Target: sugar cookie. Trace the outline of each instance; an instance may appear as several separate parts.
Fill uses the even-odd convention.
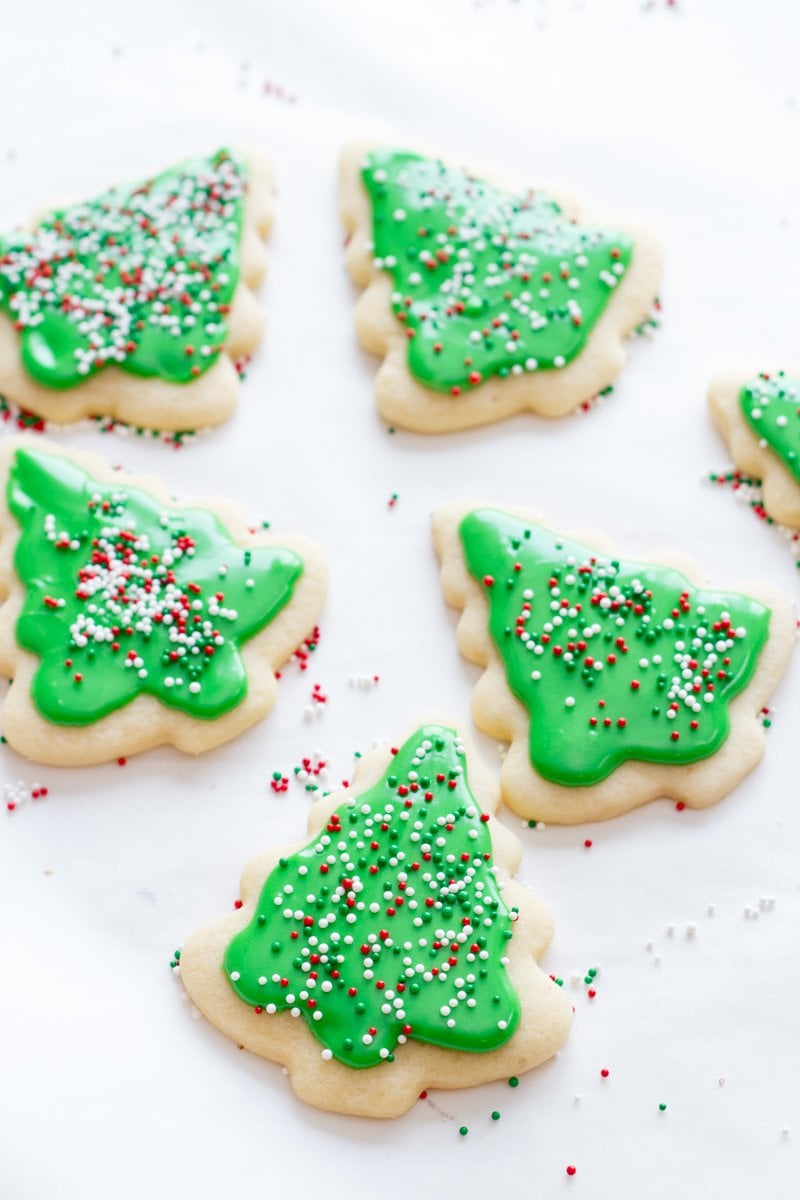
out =
[[[498,799],[497,784],[449,717],[424,716],[399,747],[376,749],[360,760],[352,788],[320,799],[311,810],[307,845],[265,852],[245,869],[241,886],[242,906],[194,934],[180,952],[181,978],[194,1004],[222,1031],[252,1052],[287,1066],[294,1091],[311,1105],[344,1113],[384,1117],[400,1115],[413,1105],[423,1087],[457,1088],[521,1073],[550,1057],[563,1042],[571,1021],[571,1006],[560,988],[536,966],[552,935],[552,919],[543,904],[512,878],[522,854],[518,840],[493,818]]]
[[[559,535],[532,512],[454,503],[435,514],[433,527],[446,601],[463,610],[457,632],[463,656],[486,668],[473,693],[473,715],[484,732],[511,742],[501,775],[502,796],[515,811],[528,818],[566,824],[611,817],[659,797],[671,797],[697,809],[717,802],[762,759],[765,737],[757,717],[782,675],[797,637],[793,608],[779,592],[764,584],[742,584],[742,590],[701,589],[693,561],[672,552],[641,561],[620,560],[602,534]]]
[[[317,621],[325,594],[326,570],[319,551],[309,540],[250,532],[236,508],[222,501],[176,504],[157,480],[115,473],[98,456],[62,450],[40,439],[14,438],[0,444],[0,593],[8,597],[0,608],[0,673],[14,679],[2,706],[2,731],[13,748],[35,761],[59,765],[84,765],[128,755],[165,742],[195,754],[227,741],[261,718],[273,705],[278,690],[274,672]]]
[[[725,440],[737,468],[761,480],[764,507],[773,520],[800,529],[800,369],[759,374],[736,372],[718,376],[710,386],[708,400],[713,419]]]
[[[51,422],[68,423],[89,416],[107,416],[138,426],[170,431],[196,429],[224,421],[235,408],[240,385],[236,361],[251,354],[261,336],[261,313],[252,291],[265,273],[263,239],[271,223],[270,168],[259,152],[239,153],[222,149],[207,157],[185,161],[144,182],[119,186],[93,199],[42,213],[32,228],[0,237],[0,393],[19,407]]]
[[[656,296],[661,268],[660,244],[651,232],[623,221],[606,229],[583,225],[577,203],[570,197],[533,191],[515,193],[434,158],[387,147],[352,146],[345,151],[341,163],[342,214],[348,232],[347,265],[354,282],[365,289],[355,310],[357,333],[363,347],[383,360],[374,382],[379,410],[387,421],[414,431],[440,433],[486,424],[527,409],[548,418],[566,415],[610,384],[625,362],[622,338],[644,320]]]

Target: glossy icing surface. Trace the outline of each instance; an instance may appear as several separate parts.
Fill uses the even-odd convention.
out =
[[[728,702],[750,681],[768,635],[770,610],[747,596],[696,589],[676,569],[608,557],[541,527],[498,510],[482,509],[469,514],[460,523],[460,536],[468,570],[484,591],[488,607],[488,627],[511,689],[530,718],[529,751],[531,765],[546,779],[568,786],[586,786],[599,782],[625,761],[639,760],[669,764],[691,763],[715,753],[729,732]]]
[[[22,363],[36,382],[52,388],[70,388],[110,363],[142,376],[154,376],[172,383],[189,383],[214,363],[227,337],[227,317],[239,277],[239,253],[247,173],[244,161],[225,149],[209,157],[190,160],[141,183],[117,187],[95,198],[45,215],[32,231],[16,232],[0,239],[0,304],[19,332]]]
[[[324,1048],[321,1053],[358,1069],[392,1060],[396,1047],[410,1038],[452,1049],[486,1052],[509,1039],[520,1017],[520,1002],[507,973],[505,952],[516,914],[505,907],[493,871],[488,815],[480,813],[470,789],[463,750],[454,730],[432,725],[421,727],[396,753],[379,783],[338,807],[320,833],[298,852],[280,861],[267,878],[249,925],[232,939],[225,956],[224,971],[238,996],[268,1020],[272,1013],[286,1010],[303,1019]]]
[[[58,724],[87,725],[145,693],[196,718],[213,719],[241,702],[248,690],[240,646],[267,625],[289,601],[304,565],[289,549],[237,546],[213,513],[202,509],[167,509],[139,488],[100,484],[67,458],[21,448],[15,452],[7,486],[8,507],[22,529],[15,553],[15,569],[26,590],[24,605],[16,627],[17,641],[40,659],[32,684],[32,700],[43,717]]]
[[[375,264],[393,279],[392,308],[408,337],[408,367],[427,386],[457,395],[495,374],[501,377],[562,368],[580,353],[633,257],[631,240],[618,231],[593,228],[568,221],[555,202],[537,191],[514,196],[441,162],[403,151],[382,148],[368,154],[361,175],[372,205]]]

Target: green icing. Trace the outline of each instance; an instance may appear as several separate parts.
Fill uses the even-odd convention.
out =
[[[8,505],[22,528],[13,562],[26,592],[16,629],[18,643],[41,659],[32,682],[32,700],[43,717],[58,724],[87,726],[145,693],[196,718],[212,719],[240,704],[247,692],[247,678],[239,646],[267,625],[289,601],[304,565],[293,552],[280,548],[243,548],[235,544],[214,514],[202,509],[166,509],[140,489],[99,483],[67,458],[19,448],[14,455],[7,486]]]
[[[396,753],[381,780],[369,790],[348,800],[329,819],[326,826],[304,849],[281,860],[266,879],[251,922],[229,942],[223,968],[237,995],[258,1012],[290,1011],[303,1019],[325,1048],[322,1053],[357,1069],[392,1059],[397,1044],[412,1039],[455,1050],[488,1051],[504,1043],[517,1027],[521,1006],[508,974],[505,955],[516,915],[505,907],[493,872],[490,833],[470,790],[463,751],[455,731],[436,725],[420,727]]]
[[[754,432],[781,461],[796,480],[800,483],[800,379],[786,376],[780,372],[770,376],[762,375],[750,382],[740,391],[739,400],[741,410],[747,422]]]
[[[588,786],[603,780],[620,764],[631,759],[673,764],[691,763],[711,755],[722,745],[729,731],[728,702],[748,684],[768,635],[770,610],[746,596],[695,589],[676,569],[605,557],[576,542],[502,512],[488,509],[471,512],[459,526],[468,571],[482,585],[489,607],[489,632],[500,656],[510,688],[530,717],[529,753],[532,766],[544,778],[567,786]]]
[[[36,382],[54,388],[70,388],[110,363],[142,376],[155,376],[172,383],[187,383],[207,369],[218,357],[227,336],[227,314],[237,285],[246,182],[245,163],[226,149],[209,157],[190,160],[144,182],[118,187],[94,199],[48,213],[32,231],[17,232],[0,239],[0,305],[19,330],[21,361]]]
[[[427,386],[456,394],[495,374],[502,377],[564,366],[580,353],[632,258],[632,241],[618,231],[595,229],[568,221],[555,202],[537,191],[515,196],[438,161],[407,152],[383,149],[368,154],[361,175],[372,204],[375,263],[393,279],[392,308],[408,334],[408,368]]]

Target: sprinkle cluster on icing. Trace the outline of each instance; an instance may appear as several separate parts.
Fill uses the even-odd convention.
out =
[[[56,388],[71,387],[111,363],[135,373],[181,383],[190,381],[216,361],[227,335],[227,316],[239,277],[238,250],[242,227],[246,173],[243,161],[224,149],[209,158],[191,160],[141,184],[121,186],[94,199],[49,213],[31,232],[19,232],[0,239],[0,303],[20,333],[22,362],[37,382]]]
[[[266,625],[285,606],[304,567],[294,552],[279,548],[244,549],[234,544],[213,513],[199,509],[166,510],[140,489],[101,485],[65,457],[17,449],[9,475],[8,503],[22,530],[15,554],[15,568],[26,589],[25,603],[16,627],[19,644],[41,657],[31,688],[33,701],[43,717],[61,724],[88,724],[145,692],[198,718],[212,718],[237,705],[247,693],[247,677],[238,647]]]
[[[372,203],[375,265],[393,279],[392,307],[407,333],[409,370],[428,386],[457,395],[493,375],[505,376],[563,367],[579,354],[633,257],[631,240],[619,232],[585,227],[566,220],[556,202],[535,191],[516,197],[439,161],[406,152],[384,149],[371,152],[363,165],[362,178]]]
[[[769,448],[783,463],[796,480],[800,483],[800,379],[786,376],[782,371],[775,374],[763,374],[748,383],[740,392],[739,401],[743,415],[764,446]]]
[[[267,878],[249,925],[231,940],[223,962],[226,975],[239,997],[261,1014],[285,1011],[304,1019],[323,1046],[322,1056],[358,1068],[393,1060],[396,1046],[413,1039],[453,1049],[485,1052],[509,1039],[520,1016],[520,1005],[507,971],[506,947],[517,913],[503,905],[493,867],[487,814],[481,814],[470,791],[462,747],[453,729],[424,725],[396,752],[383,778],[367,792],[353,797],[331,815],[325,828],[304,849],[280,861]]]
[[[746,596],[695,589],[678,571],[661,566],[608,558],[580,544],[505,513],[489,509],[472,512],[460,523],[460,534],[468,570],[484,589],[489,609],[489,629],[513,693],[530,716],[529,754],[532,765],[545,778],[567,786],[594,785],[628,759],[680,764],[694,762],[717,751],[729,732],[728,701],[743,689],[752,676],[768,634],[769,610]]]

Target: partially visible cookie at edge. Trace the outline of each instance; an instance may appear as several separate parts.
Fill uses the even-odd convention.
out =
[[[543,903],[512,878],[521,858],[521,844],[494,816],[499,797],[496,780],[476,756],[468,738],[449,716],[425,713],[402,740],[360,758],[352,786],[316,801],[309,816],[309,842],[266,852],[249,864],[241,880],[241,907],[192,934],[180,952],[181,979],[198,1010],[240,1046],[287,1067],[293,1088],[305,1102],[324,1109],[363,1116],[395,1117],[410,1109],[424,1088],[460,1088],[520,1074],[551,1057],[564,1041],[573,1016],[567,996],[536,964],[552,938],[552,918]]]
[[[100,196],[39,213],[32,227],[0,237],[0,393],[21,408],[54,423],[70,423],[89,416],[106,416],[135,426],[171,431],[194,430],[220,423],[230,416],[239,397],[241,364],[254,352],[262,333],[262,313],[253,293],[266,272],[264,241],[272,222],[271,167],[259,149],[227,150],[181,162],[146,181],[116,186]]]
[[[768,584],[743,582],[734,589],[702,588],[694,561],[672,551],[633,560],[621,559],[604,535],[592,531],[561,535],[534,512],[507,507],[455,502],[434,514],[433,529],[446,601],[462,611],[456,635],[464,657],[485,668],[473,692],[473,716],[481,730],[511,743],[500,774],[504,801],[525,818],[568,824],[613,817],[662,796],[701,809],[718,801],[760,762],[766,743],[759,717],[787,665],[796,640],[796,617],[790,601]]]
[[[792,369],[763,372],[731,371],[716,377],[709,386],[708,401],[713,420],[725,440],[735,465],[739,470],[761,481],[764,509],[774,520],[794,528],[800,528],[800,367]]]
[[[549,418],[566,415],[610,385],[626,361],[622,340],[646,318],[656,298],[661,271],[660,240],[646,228],[623,220],[604,229],[584,225],[576,199],[559,190],[505,192],[499,185],[431,157],[381,145],[348,146],[341,158],[341,211],[349,237],[346,260],[352,280],[364,290],[356,307],[356,330],[362,346],[382,360],[374,383],[379,412],[390,423],[418,432],[441,433],[482,425],[527,410]]]
[[[168,743],[194,755],[231,739],[267,714],[278,696],[275,672],[317,623],[326,592],[327,570],[319,549],[308,539],[251,530],[238,508],[220,499],[178,504],[157,479],[113,471],[99,455],[65,451],[40,438],[20,437],[0,442],[0,670],[12,682],[0,711],[2,730],[12,748],[34,761],[72,767],[102,762]]]

